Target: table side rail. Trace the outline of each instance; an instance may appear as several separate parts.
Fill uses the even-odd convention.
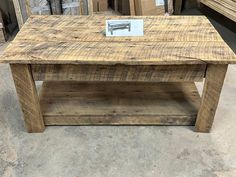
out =
[[[48,64],[44,65],[35,64],[31,65],[32,70],[32,74],[35,81],[64,81],[68,80],[75,81],[113,81],[146,82],[193,82],[202,81],[205,75],[206,65],[202,64],[190,65],[160,65],[144,66],[112,65],[74,65],[66,64],[68,65],[56,64]]]

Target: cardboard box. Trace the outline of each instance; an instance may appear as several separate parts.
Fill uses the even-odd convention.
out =
[[[107,0],[93,0],[93,10],[94,12],[107,11],[108,7],[108,3]]]
[[[135,9],[136,15],[164,15],[165,13],[165,6],[163,5],[158,5],[156,4],[156,0],[134,0],[135,4]],[[168,13],[171,14],[173,13],[173,0],[168,0]]]

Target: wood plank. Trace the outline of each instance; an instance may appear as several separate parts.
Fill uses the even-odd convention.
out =
[[[132,16],[136,15],[135,9],[135,5],[134,0],[129,0],[130,14]]]
[[[93,11],[96,12],[106,11],[108,8],[108,4],[107,0],[93,0]]]
[[[58,41],[65,42],[81,42],[79,41],[88,42],[109,42],[120,41],[125,42],[123,41],[131,42],[129,41],[142,42],[195,42],[199,41],[203,42],[214,41],[218,41],[223,42],[219,34],[216,33],[215,28],[208,24],[198,26],[200,25],[184,26],[186,25],[174,27],[176,25],[168,24],[158,25],[156,24],[144,23],[144,31],[145,35],[142,37],[105,37],[103,32],[105,28],[105,23],[100,26],[92,26],[89,30],[82,26],[78,28],[74,27],[58,27],[60,26],[52,27],[46,27],[42,28],[34,27],[30,27],[25,30],[21,31],[17,37],[16,40],[26,41],[45,42],[49,41],[54,42],[60,42]],[[67,33],[69,29],[70,33]]]
[[[13,0],[14,7],[15,9],[15,13],[16,15],[19,28],[23,28],[22,27],[24,23],[24,21],[22,15],[21,8],[19,2],[19,0]]]
[[[41,100],[40,101],[45,122],[46,125],[88,125],[92,124],[99,125],[121,125],[134,124],[159,125],[194,125],[200,102],[200,97],[194,84],[195,83],[157,83],[127,83],[111,82],[86,83],[72,82],[44,82],[40,96]]]
[[[223,87],[224,80],[228,65],[208,65],[206,75],[206,79],[204,84],[204,88],[201,102],[201,106],[199,110],[197,119],[195,127],[197,132],[209,132],[212,126],[214,119],[215,114],[218,104],[222,87]]]
[[[201,0],[201,4],[202,3],[211,8],[227,17],[235,22],[236,22],[236,1],[234,0]]]
[[[189,18],[183,17],[175,18],[177,17],[144,17],[144,29],[145,35],[142,37],[105,37],[103,32],[105,28],[105,19],[127,19],[131,18],[140,19],[140,17],[122,17],[120,16],[116,17],[94,16],[91,17],[87,16],[79,17],[57,16],[44,16],[44,18],[40,17],[32,16],[27,22],[24,27],[21,31],[17,36],[16,40],[19,41],[25,40],[36,41],[59,41],[63,42],[68,41],[82,41],[86,42],[99,41],[140,41],[138,42],[147,41],[163,41],[190,42],[201,41],[219,41],[224,42],[220,36],[215,29],[205,17],[193,17]],[[92,28],[88,28],[89,25]],[[70,33],[67,33],[69,29]]]
[[[77,17],[73,16],[31,16],[13,42],[7,48],[3,57],[1,57],[0,62],[21,63],[30,63],[45,64],[49,63],[56,64],[122,64],[141,65],[184,64],[200,64],[204,63],[223,64],[236,63],[236,56],[223,40],[207,19],[206,17],[151,17],[142,17],[144,20],[145,35],[142,37],[105,37],[103,32],[106,19],[127,19],[134,18],[138,19],[141,17],[116,17],[94,16]]]
[[[132,66],[120,65],[116,66],[96,65],[32,65],[32,73],[35,81],[63,81],[67,80],[76,81],[127,81],[133,82],[137,81],[142,82],[177,82],[198,81],[202,81],[204,77],[205,73],[206,65],[179,65],[161,66],[163,65],[155,66]]]
[[[182,1],[184,0],[175,0],[175,7],[174,11],[175,15],[180,15],[181,14],[182,6]]]
[[[30,2],[30,0],[25,0],[25,3],[27,15],[29,18],[32,14]]]
[[[174,11],[174,0],[168,0],[168,13],[169,15],[173,15]]]
[[[93,0],[87,0],[88,8],[88,15],[93,15]]]
[[[29,133],[43,132],[45,128],[43,118],[41,112],[38,96],[34,81],[31,74],[31,69],[29,65],[13,64],[11,64],[11,69],[16,89],[18,95],[19,103],[20,101],[22,111],[23,111],[25,123],[26,128]]]
[[[212,63],[226,64],[229,63],[236,63],[236,56],[226,44],[222,42],[190,42],[186,43],[182,42],[163,42],[155,43],[151,42],[147,43],[143,42],[113,42],[111,43],[103,42],[39,42],[35,43],[31,42],[18,42],[14,41],[9,45],[0,61],[6,63],[18,63],[41,64],[95,64],[112,65],[116,64],[139,65],[161,65],[184,64],[205,64],[205,62]]]
[[[80,15],[87,15],[85,14],[84,5],[84,1],[82,1],[80,0],[79,3],[79,8],[80,10],[79,11]]]
[[[143,17],[135,16],[82,16],[72,16],[64,15],[66,16],[45,15],[32,15],[28,20],[26,24],[24,25],[26,29],[33,27],[43,28],[47,27],[60,28],[58,27],[77,28],[75,27],[81,28],[85,28],[89,26],[97,27],[101,26],[105,26],[105,20],[110,19],[140,19],[140,18],[144,19],[146,23],[150,26],[158,27],[164,25],[174,25],[171,27],[178,27],[178,25],[182,25],[190,27],[193,25],[197,26],[198,25],[208,26],[212,26],[208,19],[204,16],[150,16],[141,16]],[[87,29],[91,31],[92,28]]]

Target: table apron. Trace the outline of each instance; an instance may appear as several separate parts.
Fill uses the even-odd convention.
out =
[[[149,65],[145,66],[139,65],[82,65],[60,64],[44,64],[46,65],[38,64],[31,64],[32,74],[35,81],[63,81],[67,80],[76,81],[111,81],[144,82],[177,82],[202,81],[205,76],[206,68],[206,64],[184,65]]]

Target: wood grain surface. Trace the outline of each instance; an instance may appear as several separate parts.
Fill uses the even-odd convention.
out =
[[[234,0],[201,0],[201,4],[202,3],[211,8],[227,17],[235,22],[236,22],[236,1]]]
[[[32,73],[34,80],[39,81],[64,81],[68,80],[75,81],[114,81],[151,82],[177,82],[198,81],[202,81],[205,75],[206,65],[174,65],[142,66],[136,66],[118,65],[114,66],[104,65],[54,65],[32,65]]]
[[[160,16],[142,17],[116,17],[94,16],[31,16],[13,42],[7,48],[4,55],[0,58],[0,62],[10,63],[63,64],[116,64],[139,65],[181,64],[192,64],[215,63],[221,64],[232,63],[236,63],[236,56],[223,40],[205,16],[178,16],[164,17]],[[140,19],[144,19],[145,36],[141,37],[105,37],[103,32],[105,29],[105,19],[128,19],[132,18]]]
[[[65,82],[44,82],[40,96],[41,100],[40,101],[45,123],[47,125],[89,125],[93,124],[100,125],[123,125],[130,124],[163,125],[194,125],[200,103],[200,97],[194,83],[190,82],[184,83],[132,83],[127,82],[123,83],[117,82],[88,82],[90,83],[72,82],[69,81]]]
[[[34,132],[43,132],[45,128],[43,119],[40,107],[38,95],[34,81],[31,73],[31,69],[29,65],[19,64],[11,64],[11,69],[16,89],[18,96],[19,101],[21,105],[22,111],[24,116],[25,124],[26,128],[29,133]]]
[[[14,6],[14,7],[17,20],[18,24],[18,27],[21,28],[22,27],[24,23],[23,16],[22,16],[20,4],[18,0],[14,0],[12,1]]]
[[[219,100],[225,77],[227,70],[228,65],[208,65],[206,75],[202,97],[201,104],[201,106],[199,110],[195,127],[197,132],[210,132],[214,119]]]

